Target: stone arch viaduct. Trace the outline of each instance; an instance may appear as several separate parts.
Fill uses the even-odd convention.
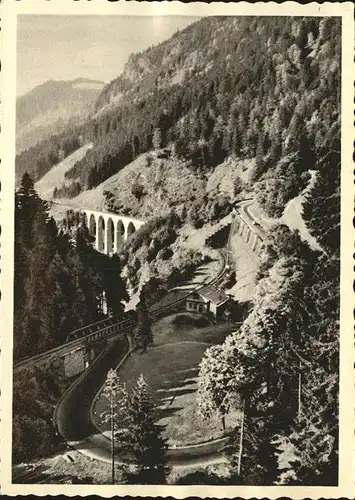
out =
[[[86,209],[82,209],[81,212],[85,214],[87,226],[91,235],[95,237],[95,248],[99,251],[106,254],[110,254],[119,252],[124,242],[138,229],[146,222],[144,221],[130,217],[108,212],[97,211]]]
[[[108,342],[114,341],[117,336],[131,331],[135,324],[136,319],[128,314],[123,320],[118,320],[113,317],[105,319],[93,324],[84,326],[73,332],[69,332],[67,343],[40,354],[24,360],[15,365],[16,371],[35,363],[49,362],[47,360],[63,359],[65,371],[70,376],[80,373],[87,368],[102,350],[103,346]],[[95,237],[95,246],[99,251],[107,253],[119,252],[121,245],[138,229],[146,222],[141,220],[108,212],[96,211],[88,209],[76,209],[71,206],[61,205],[65,208],[85,214],[89,230]],[[255,225],[244,211],[242,206],[232,212],[232,222],[227,249],[227,254],[232,255],[230,239],[237,232],[256,254],[260,254],[263,247],[265,236],[265,230],[259,225]],[[162,310],[172,312],[185,303],[185,296],[163,307]],[[152,314],[159,314],[160,310],[156,309]]]

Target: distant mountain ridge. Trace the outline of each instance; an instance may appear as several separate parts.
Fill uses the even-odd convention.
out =
[[[85,78],[78,78],[70,81],[50,80],[40,85],[23,95],[17,98],[16,117],[16,139],[17,153],[27,149],[51,134],[60,132],[73,118],[78,118],[82,119],[87,117],[92,109],[92,105],[104,86],[104,82]]]
[[[92,143],[93,147],[70,169],[65,172],[65,182],[56,191],[57,196],[66,198],[96,187],[119,172],[142,154],[167,148],[171,155],[188,164],[190,169],[199,176],[209,178],[217,167],[227,159],[232,170],[239,162],[255,160],[252,174],[248,181],[269,216],[280,217],[288,201],[299,195],[308,184],[310,168],[316,170],[315,159],[321,156],[326,140],[336,135],[339,119],[340,38],[338,21],[334,18],[262,18],[225,16],[202,18],[158,45],[130,56],[121,75],[104,86],[87,112],[87,119],[77,120],[59,134],[18,156],[16,160],[17,177],[28,171],[36,182],[55,165],[84,144]],[[121,203],[116,192],[116,203]],[[75,86],[84,84],[76,81]]]

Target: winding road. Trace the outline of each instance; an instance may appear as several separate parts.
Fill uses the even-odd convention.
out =
[[[92,401],[104,383],[108,370],[116,367],[126,354],[129,348],[128,340],[124,338],[116,341],[106,348],[90,367],[84,372],[62,397],[57,406],[54,418],[57,431],[71,447],[93,458],[107,462],[111,462],[111,442],[107,437],[97,431],[91,421],[90,414],[90,409]],[[170,466],[185,467],[219,462],[223,460],[221,453],[225,440],[222,439],[200,445],[168,449],[167,453]]]
[[[250,199],[251,200],[244,200],[238,203],[237,211],[244,220],[253,230],[256,233],[262,238],[260,239],[265,239],[267,231],[265,227],[264,221],[259,216],[258,220],[249,208],[254,206],[254,200]]]
[[[53,420],[57,431],[70,446],[92,458],[107,462],[111,462],[111,442],[108,437],[98,432],[91,421],[90,412],[92,402],[105,381],[108,370],[117,367],[129,350],[129,343],[127,337],[123,336],[107,346],[91,365],[70,387],[63,395],[56,407]],[[167,449],[168,463],[173,467],[189,467],[195,465],[207,465],[224,461],[221,451],[227,439],[220,439],[215,441],[196,445]],[[238,206],[238,211],[251,226],[254,222],[247,209],[251,202],[247,200]],[[256,232],[265,233],[261,227],[252,225]]]

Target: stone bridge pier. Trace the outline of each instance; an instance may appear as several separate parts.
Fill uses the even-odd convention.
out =
[[[61,357],[64,367],[64,372],[67,378],[71,378],[81,373],[90,366],[97,356],[101,353],[104,348],[106,344],[106,340],[102,340],[93,344],[87,345],[83,345],[63,354]]]
[[[87,226],[91,235],[95,237],[95,246],[96,250],[109,255],[120,251],[124,242],[130,238],[134,232],[144,224],[144,221],[127,216],[106,212],[99,212],[86,209],[82,211],[85,214]]]

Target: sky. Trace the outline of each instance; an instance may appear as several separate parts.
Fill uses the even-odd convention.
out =
[[[78,78],[87,78],[109,82],[120,74],[130,54],[134,52],[138,52],[167,39],[177,31],[196,21],[197,17],[178,16],[48,16],[22,15],[18,17],[17,36],[17,95],[22,95],[36,86],[49,80],[70,80]]]

